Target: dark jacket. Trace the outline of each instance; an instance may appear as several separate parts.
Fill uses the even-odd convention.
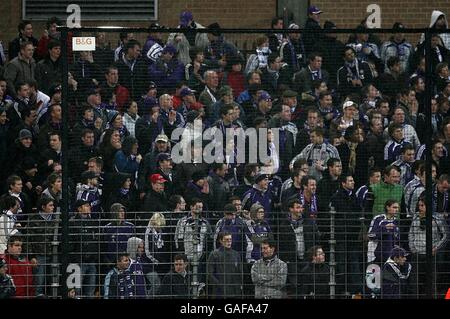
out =
[[[163,228],[161,232],[156,231],[153,227],[147,227],[145,234],[145,255],[155,264],[153,270],[160,274],[164,274],[168,272],[171,267],[172,257],[172,245],[174,242],[174,238],[173,234],[169,233],[165,227]]]
[[[94,87],[93,79],[100,81],[104,78],[100,67],[97,63],[93,63],[79,59],[70,67],[70,71],[74,78],[78,83],[77,87],[79,91],[83,94],[89,90],[89,89]]]
[[[146,297],[146,288],[145,277],[142,270],[142,266],[138,262],[131,261],[129,266],[126,270],[120,271],[115,267],[108,273],[105,279],[105,299],[137,299]]]
[[[144,60],[138,59],[135,63],[132,71],[130,67],[122,60],[126,58],[124,57],[114,64],[117,66],[119,73],[119,83],[127,88],[129,91],[132,99],[136,101],[145,93],[148,87],[148,82],[149,82],[146,63]]]
[[[187,298],[192,297],[191,290],[190,274],[188,273],[184,276],[180,274],[173,271],[171,271],[165,275],[161,283],[160,295],[164,298],[177,299],[183,299]]]
[[[73,148],[69,152],[69,164],[71,175],[71,177],[75,179],[75,181],[79,181],[82,172],[88,169],[88,160],[93,157],[98,156],[98,151],[93,147],[89,147],[83,144]]]
[[[127,243],[128,239],[136,234],[135,226],[131,222],[125,221],[119,224],[114,220],[106,225],[103,229],[102,233],[103,233],[102,243],[104,243],[104,250],[106,254],[103,255],[105,261],[109,263],[115,263],[117,258],[117,254],[123,252],[127,251]]]
[[[0,300],[3,299],[8,299],[14,297],[16,292],[16,287],[13,280],[11,276],[7,274],[4,275],[6,276],[0,275]]]
[[[227,249],[221,246],[221,248],[214,250],[209,256],[207,263],[207,268],[209,283],[212,288],[212,298],[237,298],[242,297],[243,269],[242,261],[239,253],[231,249]]]
[[[329,206],[330,200],[332,196],[339,188],[339,184],[340,184],[338,179],[332,180],[327,170],[324,174],[322,179],[317,183],[317,193],[318,208],[319,212],[329,212]]]
[[[138,225],[146,227],[151,216],[153,212],[163,212],[168,210],[168,201],[167,196],[165,192],[159,193],[155,192],[152,188],[146,193],[143,204],[142,209],[145,213],[140,214],[140,222],[138,222]]]
[[[308,18],[305,24],[303,34],[303,39],[305,47],[306,53],[307,54],[311,53],[313,48],[315,44],[323,39],[324,35],[321,33],[316,31],[322,29],[319,23],[311,18],[308,17]]]
[[[313,246],[319,243],[319,237],[320,237],[317,225],[313,219],[309,218],[302,218],[294,222],[290,217],[281,219],[277,232],[278,236],[278,242],[279,246],[278,250],[278,254],[281,260],[293,263],[301,261],[305,258],[306,252]],[[296,235],[294,229],[303,226],[304,249],[303,256],[298,254]]]
[[[155,147],[155,149],[145,154],[142,161],[141,161],[138,173],[138,188],[140,192],[147,192],[151,187],[150,180],[149,182],[149,177],[153,174],[156,169],[158,164],[156,160],[159,153],[160,153]]]
[[[58,235],[59,231],[58,229],[60,220],[56,218],[58,216],[52,215],[52,219],[48,220],[45,219],[38,213],[30,216],[27,228],[28,248],[29,258],[35,257],[37,255],[44,255],[48,257],[52,256],[54,252],[52,242],[58,239]]]
[[[345,98],[348,94],[355,93],[359,94],[361,88],[368,84],[372,83],[373,79],[372,72],[368,63],[355,59],[355,61],[358,61],[358,68],[359,74],[356,74],[356,67],[352,68],[350,73],[345,65],[340,68],[337,73],[337,81],[338,79],[337,86],[338,92],[340,96]],[[356,76],[362,81],[362,86],[353,86],[351,79]]]
[[[329,88],[336,88],[336,81],[337,71],[339,67],[343,64],[342,55],[345,45],[334,37],[324,34],[323,38],[318,42],[314,44],[314,52],[321,52],[323,57],[322,68],[328,71],[329,75]]]
[[[49,89],[52,85],[57,83],[61,85],[62,79],[62,67],[63,65],[60,58],[54,62],[48,57],[43,60],[39,61],[36,67],[36,80],[39,86],[39,90],[43,92],[48,95],[50,93]]]
[[[390,257],[384,265],[381,273],[382,279],[382,289],[381,293],[383,299],[403,299],[407,298],[412,292],[412,286],[410,275],[412,268],[411,264],[407,262],[402,266],[396,264]]]
[[[2,168],[11,173],[19,169],[23,162],[25,158],[32,158],[39,162],[39,153],[35,145],[33,144],[28,148],[24,147],[22,143],[17,139],[14,144],[9,151],[9,159],[7,162],[7,167]]]
[[[70,260],[74,263],[99,263],[99,228],[100,222],[96,219],[92,219],[91,217],[85,218],[81,218],[81,216],[78,212],[71,220],[69,225],[70,229],[69,241],[70,239]]]
[[[337,213],[335,216],[335,232],[336,246],[338,250],[348,251],[352,247],[359,247],[360,241],[361,219],[360,221],[361,211],[354,192],[350,193],[346,190],[341,188],[331,197],[331,204],[335,209]]]
[[[228,182],[223,178],[219,176],[213,172],[211,172],[207,179],[209,186],[209,196],[211,204],[209,208],[210,210],[217,211],[223,210],[224,206],[228,203],[228,199],[230,195],[230,186]]]
[[[330,293],[329,280],[330,282],[330,269],[328,265],[324,263],[317,264],[310,262],[302,269],[300,274],[299,283],[301,286],[301,293],[304,298],[311,299],[329,299]]]
[[[203,203],[203,211],[207,212],[211,210],[212,199],[211,194],[212,193],[204,193],[200,190],[203,190],[196,184],[192,182],[194,181],[189,181],[186,186],[184,194],[187,202],[190,202],[192,199],[197,198],[201,199]]]

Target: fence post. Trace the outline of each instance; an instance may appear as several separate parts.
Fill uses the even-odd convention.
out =
[[[68,298],[67,283],[67,272],[69,248],[68,246],[69,242],[69,199],[68,154],[68,87],[68,52],[67,47],[68,27],[62,27],[61,32],[61,47],[62,53],[61,55],[63,71],[62,82],[62,159],[62,195],[61,206],[62,228],[61,239],[62,245],[61,249],[62,273],[61,283],[62,289],[62,298],[64,299]]]
[[[336,282],[335,279],[336,270],[335,253],[335,247],[336,243],[335,236],[335,217],[336,211],[335,209],[332,205],[330,208],[330,237],[329,241],[330,251],[330,263],[329,261],[330,269],[330,280],[329,284],[330,288],[330,299],[335,299]]]
[[[59,278],[60,270],[60,259],[58,255],[58,250],[60,242],[59,239],[60,224],[61,220],[61,215],[59,211],[56,216],[56,221],[57,223],[54,231],[52,245],[52,259],[51,263],[52,275],[52,285],[51,283],[52,291],[52,297],[56,300],[58,297],[58,289],[60,286],[60,276]]]
[[[426,293],[428,298],[433,298],[433,277],[432,275],[435,270],[433,266],[432,245],[432,220],[433,210],[432,187],[433,187],[431,174],[432,168],[432,157],[431,153],[432,141],[432,116],[431,112],[432,84],[432,59],[430,58],[432,54],[431,49],[431,33],[428,28],[425,33],[425,64],[426,62],[425,71],[425,84],[426,88],[425,93],[425,103],[426,131],[426,183],[425,187],[426,201],[426,272],[430,275],[426,276]]]
[[[193,291],[193,297],[194,299],[198,299],[199,295],[199,290],[198,269],[198,254],[197,256],[199,242],[200,240],[200,232],[198,232],[199,223],[197,217],[195,220],[195,230],[193,238],[193,258],[192,262],[193,272],[192,283]]]

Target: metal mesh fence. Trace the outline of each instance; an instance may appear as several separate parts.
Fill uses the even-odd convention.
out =
[[[48,54],[39,57],[32,78],[11,76],[18,61],[11,58],[5,68],[0,113],[1,132],[5,147],[0,178],[5,186],[1,200],[0,242],[10,279],[4,296],[67,298],[402,298],[443,298],[449,286],[448,205],[450,137],[447,34],[436,35],[430,30],[395,29],[391,30],[340,30],[329,24],[325,31],[312,32],[291,24],[287,30],[227,30],[213,25],[204,30],[181,29],[61,28],[60,41],[48,41]],[[95,36],[95,49],[86,49],[92,40]],[[23,45],[21,56],[26,58],[27,44]],[[411,44],[407,40],[421,38],[420,42]]]
[[[280,212],[268,222],[264,217],[262,208],[255,212],[237,211],[220,212],[223,217],[217,220],[217,212],[203,212],[197,209],[191,211],[157,212],[150,215],[149,221],[142,222],[144,213],[127,212],[121,207],[107,218],[99,219],[92,218],[87,209],[76,212],[70,222],[70,242],[67,285],[70,298],[139,299],[179,298],[202,299],[241,298],[246,299],[260,298],[271,299],[277,298],[314,299],[422,298],[426,297],[425,242],[424,226],[418,217],[402,222],[395,207],[385,215],[362,214],[358,212],[331,212],[312,217],[301,206],[293,205],[289,212]],[[61,221],[58,213],[49,213],[44,220],[42,214],[31,215],[27,227],[10,236],[5,256],[8,266],[8,272],[13,278],[17,297],[34,297],[61,298]],[[437,248],[433,256],[435,267],[432,273],[433,297],[442,299],[448,286],[448,263],[446,259],[448,230],[443,219],[435,218],[433,228],[433,246]],[[399,270],[405,278],[400,285],[394,278]],[[409,247],[409,254],[403,255],[404,251],[397,247]]]

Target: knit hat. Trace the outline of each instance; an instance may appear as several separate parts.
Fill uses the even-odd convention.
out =
[[[19,140],[25,139],[28,138],[32,138],[32,133],[27,129],[22,129],[21,131],[20,129],[19,136]]]

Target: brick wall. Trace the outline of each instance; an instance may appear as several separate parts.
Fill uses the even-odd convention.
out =
[[[439,10],[450,15],[450,1],[446,0],[435,0],[431,1],[415,0],[399,0],[395,1],[389,0],[315,0],[310,2],[319,7],[323,12],[321,19],[322,23],[328,20],[335,22],[338,28],[355,28],[360,22],[360,21],[370,14],[366,12],[367,5],[376,4],[380,6],[381,10],[381,28],[391,28],[396,21],[402,22],[406,27],[415,28],[421,28],[428,27],[430,22],[431,14],[432,10]],[[415,45],[419,36],[411,35],[407,37]]]
[[[223,27],[232,28],[269,28],[271,18],[276,14],[276,0],[176,0],[166,1],[160,0],[158,11],[160,24],[175,27],[178,23],[178,15],[184,8],[192,11],[196,20],[206,26],[210,23],[217,22]],[[437,9],[450,14],[450,0],[435,0],[426,2],[422,0],[399,0],[395,2],[388,0],[316,0],[312,2],[325,12],[322,15],[322,22],[328,19],[332,20],[340,27],[351,28],[356,26],[367,15],[366,8],[368,4],[375,3],[381,6],[382,27],[390,28],[395,21],[401,21],[408,27],[423,27],[428,26],[432,10]],[[17,35],[16,28],[22,14],[21,1],[13,0],[2,0],[2,9],[4,14],[0,20],[0,40],[6,43]],[[84,26],[100,25],[143,26],[148,26],[147,22],[135,23],[115,22],[111,21],[98,23],[93,21],[82,22]],[[34,31],[36,38],[41,36],[44,26],[44,22],[34,22]],[[417,37],[411,36],[409,40],[415,44]]]

